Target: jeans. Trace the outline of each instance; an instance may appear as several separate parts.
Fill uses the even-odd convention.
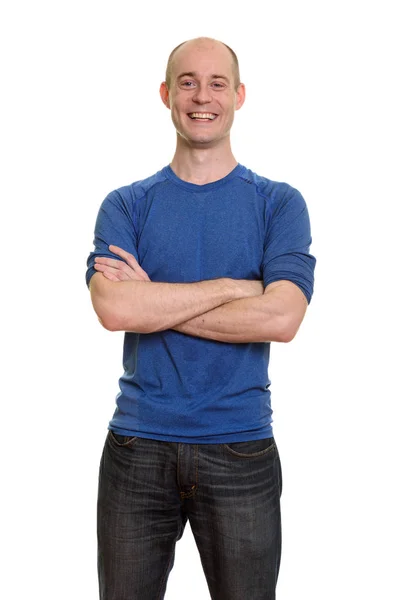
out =
[[[274,438],[225,444],[196,444],[165,442],[137,437],[121,436],[109,431],[105,443],[100,465],[97,520],[98,538],[98,567],[100,600],[163,600],[169,574],[174,564],[175,544],[182,536],[187,520],[190,524],[212,600],[274,600],[281,555],[281,532],[280,499],[282,488],[281,466],[277,447]]]

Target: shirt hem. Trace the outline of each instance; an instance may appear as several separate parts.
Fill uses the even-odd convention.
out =
[[[108,429],[119,435],[132,436],[147,439],[152,439],[157,441],[199,444],[218,444],[249,441],[253,441],[273,437],[273,427],[271,425],[253,432],[248,431],[244,432],[233,432],[221,434],[214,434],[206,436],[194,436],[172,435],[145,432],[132,430],[128,430],[109,426]]]

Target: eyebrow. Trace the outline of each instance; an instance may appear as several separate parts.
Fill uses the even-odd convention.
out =
[[[197,73],[195,72],[184,72],[179,75],[177,79],[179,80],[180,79],[184,77],[191,77],[195,78],[197,77]],[[229,80],[226,76],[218,74],[212,74],[211,77],[211,79],[222,79],[228,82],[229,84]]]

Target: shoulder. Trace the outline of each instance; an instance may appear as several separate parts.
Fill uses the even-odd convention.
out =
[[[144,179],[135,181],[133,183],[118,188],[109,193],[106,199],[112,202],[126,203],[131,204],[146,196],[150,190],[166,181],[165,168]]]
[[[243,167],[240,177],[248,183],[254,186],[257,193],[265,199],[268,209],[272,212],[289,202],[291,204],[304,205],[304,199],[299,191],[294,187],[285,182],[272,180],[264,176],[260,175],[245,167]]]

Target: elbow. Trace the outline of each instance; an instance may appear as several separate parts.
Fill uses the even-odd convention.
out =
[[[109,316],[101,316],[103,317],[98,316],[99,321],[105,330],[112,332],[119,331],[121,330],[118,324],[118,322],[114,317],[107,315]]]
[[[114,314],[103,307],[101,310],[98,306],[94,306],[95,310],[98,320],[104,329],[108,331],[119,331],[119,325],[118,320]]]
[[[92,298],[92,302],[94,310],[97,316],[98,320],[104,329],[111,332],[116,331],[122,330],[122,320],[120,316],[116,306],[112,306],[108,300],[104,297],[98,295]]]
[[[127,304],[122,295],[115,293],[115,283],[106,282],[98,278],[91,289],[92,304],[99,321],[103,328],[111,332],[122,331],[141,333],[152,333],[155,329],[154,323],[149,320],[147,315],[138,306],[133,310],[131,304]]]
[[[275,341],[277,341],[281,343],[287,343],[291,342],[294,338],[296,334],[297,333],[290,330],[285,330],[281,332],[280,333]]]
[[[111,332],[124,331],[122,332],[148,333],[152,333],[153,329],[146,324],[141,323],[137,320],[131,318],[127,319],[116,311],[105,311],[101,314],[98,314],[98,318],[102,326],[107,330]]]
[[[288,317],[282,317],[277,325],[273,341],[283,343],[288,343],[292,341],[295,337],[299,328],[299,324],[292,319]]]

